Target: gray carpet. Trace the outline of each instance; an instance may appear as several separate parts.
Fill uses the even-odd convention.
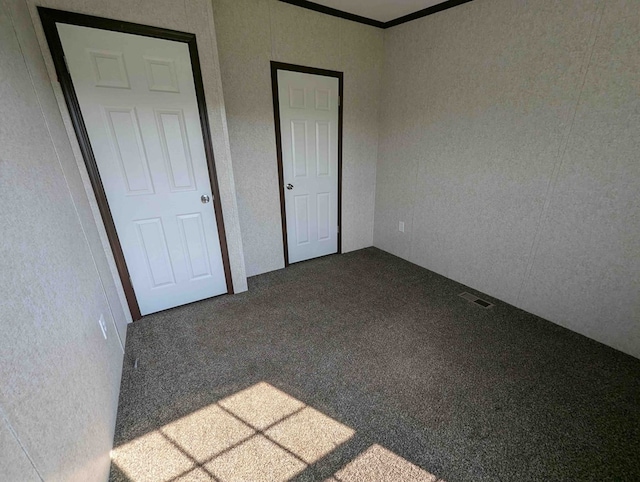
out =
[[[319,259],[249,279],[250,292],[207,300],[146,317],[129,326],[115,440],[116,452],[148,434],[222,400],[221,416],[237,418],[235,413],[226,413],[238,392],[263,382],[337,422],[347,439],[291,477],[291,481],[340,479],[340,474],[356,471],[355,479],[378,478],[357,473],[376,449],[390,460],[405,460],[415,475],[417,467],[447,481],[521,481],[640,481],[640,361],[492,298],[478,294],[496,305],[487,311],[456,296],[469,288],[373,248]],[[137,447],[139,457],[150,459],[155,464],[170,463],[163,451],[150,453]],[[138,480],[113,462],[111,480]],[[183,480],[206,480],[212,475],[203,465]]]

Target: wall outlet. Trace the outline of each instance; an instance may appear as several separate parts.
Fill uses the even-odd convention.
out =
[[[101,314],[99,319],[98,322],[102,332],[103,336],[106,341],[107,337],[107,329],[103,314]]]
[[[400,221],[399,224],[399,231],[404,233],[405,231],[405,223],[402,221]]]

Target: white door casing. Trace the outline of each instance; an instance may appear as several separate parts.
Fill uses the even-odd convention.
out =
[[[213,207],[213,200],[188,45],[180,42],[66,24],[56,24],[64,52],[115,226],[140,309],[143,315],[225,293],[227,288],[217,225]],[[201,196],[211,199],[203,204]]]
[[[277,74],[283,174],[288,252],[288,261],[293,263],[338,252],[338,175],[339,78],[284,70],[278,70]]]

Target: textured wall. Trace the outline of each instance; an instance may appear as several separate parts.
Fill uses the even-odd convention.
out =
[[[11,481],[20,481],[29,482],[41,480],[37,472],[31,463],[7,421],[3,418],[0,422],[0,452],[2,455],[0,458],[0,475],[4,480]]]
[[[638,46],[640,15],[637,2],[592,0],[517,2],[510,0],[479,0],[385,31],[385,40],[374,242],[376,246],[633,355],[640,356],[640,166],[637,156],[640,151],[640,52]],[[405,234],[398,231],[398,221],[406,222]]]
[[[234,168],[247,274],[254,275],[280,268],[284,265],[270,71],[270,60],[335,70],[344,72],[344,143],[343,150],[342,247],[345,252],[372,245],[377,151],[377,123],[383,40],[382,30],[347,21],[283,3],[276,0],[213,0],[213,4],[229,132]]]
[[[195,33],[197,37],[199,54],[212,138],[228,246],[234,288],[236,292],[245,291],[247,287],[241,236],[236,199],[235,185],[231,163],[224,105],[222,94],[212,9],[208,0],[185,0],[181,1],[163,0],[141,0],[134,2],[127,0],[114,0],[106,2],[75,0],[25,0],[28,4],[51,80],[57,78],[36,9],[36,5],[166,28]],[[79,170],[84,187],[91,203],[92,214],[98,225],[103,248],[107,253],[112,275],[121,291],[121,287],[109,245],[81,155],[70,123],[67,109],[58,82],[52,83],[74,149],[76,164],[75,171]],[[122,292],[120,299],[124,301]]]
[[[108,473],[120,382],[124,337],[119,338],[117,329],[127,324],[90,212],[89,206],[39,48],[26,4],[19,0],[1,0],[0,5],[0,102],[0,220],[2,239],[0,250],[1,335],[0,340],[0,459],[0,480],[105,480]],[[109,337],[104,341],[98,322],[100,315],[104,316]]]

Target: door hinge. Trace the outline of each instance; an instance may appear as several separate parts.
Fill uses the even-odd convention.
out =
[[[338,106],[342,105],[341,104],[341,96],[338,96]]]
[[[341,227],[337,226],[337,233],[340,233],[340,228]]]

